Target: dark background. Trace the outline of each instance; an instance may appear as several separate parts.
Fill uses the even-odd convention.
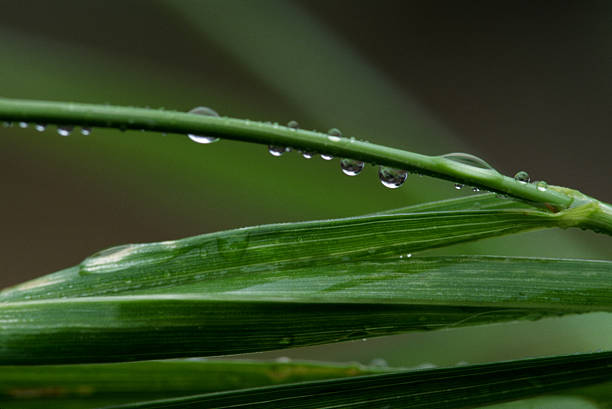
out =
[[[0,1],[0,94],[9,97],[135,105],[186,111],[197,105],[209,105],[223,115],[284,123],[293,118],[307,129],[338,127],[347,135],[429,154],[463,151],[478,154],[506,175],[525,169],[534,178],[577,189],[611,203],[612,67],[612,2],[430,1],[391,2],[246,0],[192,1],[25,1]],[[409,179],[401,190],[386,190],[377,182],[375,169],[368,168],[356,179],[341,175],[337,161],[303,160],[296,153],[273,159],[262,146],[225,141],[202,147],[182,136],[95,129],[91,136],[59,137],[52,128],[43,133],[15,127],[0,129],[0,221],[3,233],[0,284],[7,286],[72,265],[99,249],[120,243],[165,240],[228,228],[262,223],[348,216],[468,193],[455,191],[449,183],[425,178]],[[291,351],[289,356],[347,361],[383,357],[392,365],[443,364],[609,348],[612,331],[608,314],[590,314],[585,316],[394,337]],[[610,259],[610,238],[583,232],[553,231],[526,234],[436,251],[440,253],[500,254]]]

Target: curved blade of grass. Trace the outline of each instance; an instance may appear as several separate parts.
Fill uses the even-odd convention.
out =
[[[454,409],[508,401],[555,391],[562,391],[566,388],[600,383],[612,379],[612,352],[532,359],[462,367],[361,376],[336,380],[305,382],[304,383],[217,393],[118,406],[122,408],[216,408],[239,407],[259,408],[270,407],[297,408],[381,408],[385,407],[402,408],[419,408]]]
[[[40,366],[0,366],[0,405],[3,409],[16,408],[22,409],[34,407],[57,408],[75,407],[90,408],[106,405],[132,402],[255,387],[387,372],[379,368],[368,368],[356,364],[346,365],[315,363],[292,363],[240,361],[175,360],[109,364]]]
[[[530,210],[492,210],[436,212],[371,216],[321,221],[267,225],[212,233],[179,240],[145,244],[134,244],[115,247],[97,253],[83,261],[81,265],[33,280],[1,292],[0,301],[27,300],[80,296],[93,296],[124,293],[138,290],[145,293],[152,288],[171,287],[244,273],[260,276],[262,272],[337,264],[369,259],[402,255],[422,250],[545,227],[566,227],[575,223],[577,208],[554,214]]]
[[[125,285],[125,295],[51,299],[36,301],[0,303],[0,364],[27,364],[118,361],[233,354],[352,340],[418,330],[436,329],[593,311],[612,311],[612,288],[609,284],[612,262],[485,257],[413,257],[296,268],[273,268],[256,272],[249,269],[204,273],[197,282],[172,286],[174,279],[160,272],[155,279],[159,287],[144,291]],[[72,278],[62,284],[76,296],[96,290],[96,281],[81,285],[76,269]],[[98,275],[101,284],[107,277],[120,287],[125,272]],[[56,294],[61,295],[61,287],[56,287]]]

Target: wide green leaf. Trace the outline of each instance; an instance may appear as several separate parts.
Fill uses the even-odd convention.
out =
[[[137,289],[120,296],[77,297],[18,302],[0,303],[0,362],[4,364],[94,362],[232,354],[342,341],[419,330],[426,330],[592,311],[612,311],[612,289],[609,285],[612,262],[492,257],[410,257],[296,268],[276,268],[258,271],[248,270],[206,274],[196,283],[171,286],[173,277],[158,277],[161,283],[156,294],[152,287],[143,295]],[[115,274],[99,274],[103,278]]]

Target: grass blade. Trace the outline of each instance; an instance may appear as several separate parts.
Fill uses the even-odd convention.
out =
[[[600,383],[612,379],[612,352],[542,358],[453,368],[371,375],[335,380],[307,382],[298,384],[233,391],[120,406],[116,408],[217,408],[238,407],[261,408],[277,407],[290,408],[381,408],[386,407],[427,409],[464,408],[519,399],[549,392],[562,391],[567,388]]]
[[[416,330],[427,330],[592,311],[612,311],[612,289],[609,285],[612,262],[491,257],[414,257],[407,259],[398,259],[285,269],[277,268],[255,273],[249,270],[210,274],[193,284],[159,288],[157,295],[151,288],[143,295],[132,289],[132,295],[50,299],[37,301],[0,303],[0,325],[3,329],[0,341],[0,362],[4,364],[26,364],[118,361],[232,354],[310,345],[371,337]]]
[[[291,363],[240,361],[173,360],[110,364],[39,366],[0,366],[0,406],[4,409],[16,408],[51,407],[64,408],[68,407],[91,408],[100,406],[230,390],[369,374],[384,372],[380,369],[368,368],[358,365],[341,365],[317,363]]]
[[[391,215],[370,216],[324,221],[278,224],[231,230],[172,241],[120,246],[101,251],[86,259],[78,266],[36,279],[0,292],[0,302],[130,293],[136,290],[143,294],[149,290],[190,284],[241,273],[258,274],[268,271],[279,271],[304,267],[315,267],[411,254],[417,251],[541,228],[571,225],[573,214],[563,212],[555,214],[523,209],[519,210],[494,210],[431,212]]]

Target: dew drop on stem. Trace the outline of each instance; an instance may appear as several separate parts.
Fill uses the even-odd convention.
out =
[[[89,127],[82,127],[81,132],[82,135],[87,136],[91,134],[91,128]]]
[[[519,182],[523,184],[529,183],[530,181],[530,177],[528,173],[524,171],[519,171],[514,175],[514,179]]]
[[[347,159],[345,158],[340,161],[341,168],[343,173],[349,176],[355,176],[359,174],[363,169],[365,165],[364,162],[352,159]]]
[[[378,173],[379,179],[385,187],[393,189],[398,188],[406,181],[407,177],[407,171],[388,167],[380,166]]]
[[[188,113],[193,114],[208,116],[218,117],[219,115],[217,112],[210,108],[201,106],[198,106],[189,111]],[[196,135],[192,134],[188,134],[189,139],[197,143],[204,144],[208,144],[216,142],[220,139],[215,137]]]
[[[454,187],[456,190],[460,190],[462,189],[464,185],[459,183],[456,183],[454,186]]]
[[[470,154],[464,153],[449,153],[441,156],[444,158],[458,163],[459,163],[477,168],[495,171],[495,169],[484,160],[476,156]]]
[[[333,159],[333,156],[325,154],[322,154],[320,155],[322,159],[328,161]]]
[[[294,129],[299,129],[299,123],[297,121],[293,120],[292,120],[287,123],[287,127]]]
[[[28,123],[26,122],[22,122],[24,121],[18,123],[18,124],[20,128],[24,128],[24,129],[28,127]]]
[[[341,140],[342,134],[342,133],[339,129],[335,128],[332,128],[328,130],[328,139],[333,142],[337,142]]]
[[[289,151],[290,150],[286,147],[279,146],[273,145],[269,145],[268,147],[268,151],[271,155],[275,157],[279,157],[283,155],[284,153]]]
[[[542,191],[543,192],[547,190],[548,186],[546,182],[544,181],[539,181],[535,183],[538,191]]]
[[[42,132],[46,130],[46,125],[44,124],[35,124],[34,128],[35,128],[36,131],[41,132]]]
[[[66,136],[70,135],[74,127],[71,125],[60,125],[57,130],[58,134],[62,136]]]
[[[313,157],[314,153],[305,151],[302,151],[301,153],[303,158],[307,159],[311,159]]]

